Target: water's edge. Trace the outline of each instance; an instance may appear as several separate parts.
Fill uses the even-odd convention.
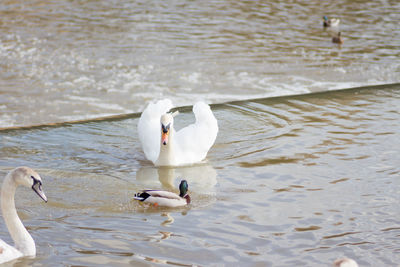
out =
[[[303,97],[321,95],[344,91],[352,92],[364,90],[377,90],[390,89],[396,87],[400,85],[400,83],[390,83],[388,84],[370,85],[357,87],[337,89],[299,94],[286,95],[269,97],[265,98],[254,98],[239,100],[224,102],[210,105],[211,107],[218,108],[225,105],[234,104],[239,104],[244,102],[248,102],[257,101],[268,99],[273,100],[282,99]],[[5,132],[17,130],[24,130],[39,129],[51,127],[61,127],[69,125],[90,123],[94,122],[113,121],[118,121],[127,119],[136,118],[140,117],[141,113],[126,113],[122,114],[107,116],[101,116],[101,117],[70,121],[60,122],[48,123],[33,125],[20,126],[0,127],[0,132]],[[190,111],[192,106],[179,106],[172,109],[173,110],[179,109],[181,113],[182,112]]]

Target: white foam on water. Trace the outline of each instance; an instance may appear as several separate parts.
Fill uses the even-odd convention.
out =
[[[105,110],[114,110],[114,111],[122,114],[124,113],[128,113],[131,111],[129,110],[124,108],[117,104],[100,102],[96,101],[96,102],[89,103],[93,106],[98,107]],[[114,113],[113,113],[114,115],[116,114]]]
[[[100,114],[82,115],[75,115],[61,116],[61,121],[66,122],[82,121],[86,120],[90,120],[100,118],[108,117],[118,115],[114,113],[98,113]]]
[[[98,101],[98,99],[93,97],[79,96],[74,95],[70,95],[66,97],[74,102],[78,101],[88,103],[94,102]]]
[[[73,79],[73,83],[78,85],[85,86],[94,84],[95,82],[94,80],[86,76],[82,76],[78,78],[74,80]]]
[[[117,104],[113,103],[105,102],[104,99],[97,98],[93,97],[80,96],[76,96],[72,95],[74,96],[68,96],[67,98],[71,100],[72,100],[71,104],[75,104],[82,103],[87,104],[87,105],[100,108],[102,110],[107,110],[114,111],[111,113],[105,113],[103,114],[107,114],[107,116],[112,115],[114,115],[122,113],[128,113],[131,111]],[[93,114],[93,116],[100,116],[97,114]],[[92,115],[89,115],[90,118],[93,118]],[[88,115],[80,115],[85,117]]]
[[[197,72],[193,72],[188,74],[186,73],[185,73],[179,78],[182,80],[190,83],[197,84],[201,83],[202,75],[201,73]]]
[[[3,114],[5,113],[1,114],[0,115],[0,128],[5,128],[15,126],[17,122],[14,117],[9,114]]]
[[[400,61],[396,61],[396,50],[393,46],[393,34],[383,35],[383,39],[390,43],[366,49],[348,38],[342,48],[331,43],[326,32],[314,29],[310,39],[293,42],[302,33],[297,29],[287,30],[293,35],[286,35],[282,28],[276,28],[274,34],[257,34],[239,45],[235,39],[236,34],[220,36],[211,43],[206,42],[184,43],[193,37],[189,31],[175,39],[166,32],[158,32],[164,39],[148,36],[146,29],[153,26],[150,20],[145,24],[137,23],[141,30],[127,28],[123,39],[109,37],[98,32],[85,33],[88,43],[82,42],[82,35],[70,31],[69,39],[58,39],[56,32],[43,33],[38,29],[17,30],[0,35],[0,52],[2,72],[0,78],[1,103],[6,105],[8,112],[0,108],[1,126],[11,126],[59,122],[71,116],[75,119],[93,118],[97,116],[136,112],[141,112],[150,100],[165,98],[171,98],[176,106],[194,104],[198,99],[211,103],[298,94],[370,85],[399,82]],[[286,48],[281,45],[286,43],[293,46]],[[364,34],[371,37],[372,31]],[[187,45],[176,46],[177,42]],[[233,27],[236,21],[230,21]],[[212,37],[214,28],[210,28]],[[259,43],[255,47],[253,41]]]

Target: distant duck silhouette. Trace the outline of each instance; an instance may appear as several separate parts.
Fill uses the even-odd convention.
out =
[[[352,259],[346,258],[341,258],[336,260],[335,260],[332,266],[335,267],[358,267],[358,266],[357,262]]]
[[[329,18],[327,16],[323,16],[323,26],[324,28],[331,27],[338,27],[340,22],[340,19],[336,18],[327,19]]]
[[[332,42],[335,43],[339,44],[343,44],[343,40],[341,36],[341,32],[338,32],[337,36],[333,36],[332,38]]]

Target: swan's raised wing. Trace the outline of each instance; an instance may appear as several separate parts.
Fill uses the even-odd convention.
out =
[[[146,157],[148,159],[154,163],[157,159],[159,154],[160,148],[160,136],[161,130],[160,121],[160,117],[167,112],[173,107],[172,102],[168,99],[160,100],[155,103],[151,102],[146,108],[143,112],[139,120],[138,125],[138,133],[141,144]]]
[[[176,136],[175,140],[177,147],[179,157],[178,161],[181,164],[188,164],[202,161],[206,156],[209,150],[214,143],[216,139],[218,131],[218,124],[216,119],[211,110],[210,106],[202,102],[197,102],[193,107],[193,111],[196,119],[195,123],[188,126],[176,132]]]

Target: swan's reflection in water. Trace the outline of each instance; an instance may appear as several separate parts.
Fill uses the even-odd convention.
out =
[[[159,188],[161,183],[162,187],[166,190],[176,191],[181,180],[187,180],[189,187],[189,194],[195,193],[196,194],[208,194],[215,195],[215,186],[217,182],[216,178],[217,174],[215,169],[211,165],[207,164],[179,167],[156,167],[152,166],[140,168],[136,174],[136,179],[142,183],[147,188]]]

